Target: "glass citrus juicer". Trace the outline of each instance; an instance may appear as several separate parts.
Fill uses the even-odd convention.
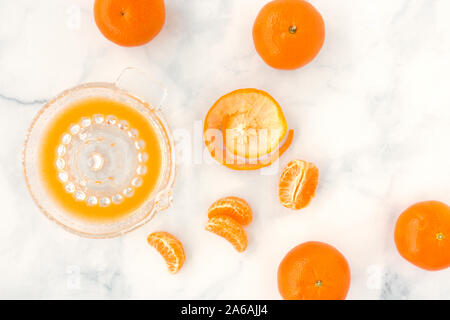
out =
[[[47,103],[33,120],[25,141],[23,156],[24,175],[28,189],[37,205],[46,216],[67,230],[78,235],[93,238],[106,238],[118,236],[133,230],[149,221],[156,213],[168,208],[171,204],[175,170],[175,156],[174,143],[170,129],[161,111],[161,106],[166,96],[166,89],[161,85],[150,81],[147,75],[136,69],[130,68],[124,70],[115,83],[87,83],[65,91]]]

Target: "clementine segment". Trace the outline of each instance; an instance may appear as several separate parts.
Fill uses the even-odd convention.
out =
[[[292,141],[293,131],[290,131],[284,144],[280,146],[281,142],[286,135],[287,129],[286,120],[279,104],[266,92],[256,89],[241,89],[232,92],[220,98],[210,109],[205,119],[204,130],[205,143],[212,157],[229,168],[240,170],[254,170],[270,165],[287,149]]]
[[[428,201],[415,204],[404,211],[400,216],[397,221],[395,229],[395,240],[396,246],[401,256],[413,264],[423,269],[433,271],[444,269],[450,267],[450,207],[442,202],[434,201]]]
[[[279,198],[282,205],[293,210],[298,210],[306,207],[314,196],[318,181],[319,171],[317,167],[312,163],[300,160],[293,160],[283,170],[280,178],[279,187]]]
[[[309,2],[301,0],[275,0],[265,5],[258,14],[253,27],[253,37],[255,48],[264,61],[273,68],[282,69],[296,69],[305,65],[314,59],[322,48],[325,37],[325,28],[323,19],[321,15]]]
[[[249,225],[252,220],[252,211],[248,203],[244,200],[240,198],[236,197],[226,197],[216,201],[209,207],[208,212],[208,218],[216,217],[221,216],[227,216],[233,219],[237,222],[243,226]]]
[[[96,0],[94,6],[94,15],[97,26],[105,37],[116,44],[127,47],[144,45],[153,39],[161,30],[165,21],[165,6],[163,0]]]
[[[281,296],[287,300],[345,300],[350,286],[350,269],[347,261],[343,255],[336,249],[332,246],[325,243],[317,242],[306,242],[294,248],[285,256],[280,265],[278,271],[278,286]]]
[[[210,218],[206,226],[206,230],[224,238],[229,241],[238,252],[243,252],[247,247],[248,240],[247,239],[247,235],[245,231],[239,223],[233,219],[227,216],[217,216]]]
[[[148,243],[158,251],[166,261],[169,272],[173,274],[177,273],[181,268],[185,261],[185,255],[183,246],[181,242],[174,236],[166,232],[156,232],[149,235],[147,239]]]

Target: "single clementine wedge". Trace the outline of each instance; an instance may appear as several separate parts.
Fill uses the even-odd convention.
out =
[[[332,246],[328,244],[320,242],[306,242],[295,247],[285,256],[280,265],[278,271],[278,286],[281,296],[287,300],[345,300],[349,289],[351,276],[348,263],[344,256],[336,249]]]
[[[253,30],[253,37],[255,48],[264,61],[271,67],[279,69],[296,69],[305,65],[314,59],[320,51],[323,45],[325,37],[325,28],[323,19],[321,15],[309,2],[301,0],[275,0],[265,5],[259,13],[254,23]]]
[[[104,36],[111,41],[119,45],[128,47],[144,45],[153,39],[161,30],[165,21],[165,6],[163,0],[96,0],[94,6],[94,13],[95,21],[99,29]]]
[[[314,196],[318,181],[319,171],[317,167],[312,163],[300,160],[295,160],[290,162],[289,162],[282,172],[279,183],[279,198],[282,205],[289,209],[298,210],[306,207]]]
[[[444,203],[437,201],[425,201],[413,205],[404,211],[397,220],[394,237],[396,246],[402,257],[416,266],[426,270],[435,271],[445,269],[450,267],[450,207]]]
[[[286,120],[279,104],[266,92],[256,89],[240,89],[227,94],[219,99],[210,109],[205,119],[204,130],[204,137],[205,143],[212,157],[222,164],[230,168],[238,170],[255,170],[272,164],[289,146],[292,141],[293,130],[289,131],[285,143],[280,146],[281,142],[286,135],[287,129]]]
[[[233,219],[227,216],[217,216],[209,219],[205,229],[210,232],[222,237],[229,241],[238,252],[243,252],[247,247],[248,240],[247,239],[247,235],[245,231],[239,223]]]
[[[149,235],[147,239],[148,243],[157,250],[166,261],[169,272],[173,274],[177,273],[181,268],[185,261],[185,255],[183,246],[181,242],[174,236],[166,232],[156,232]]]
[[[236,197],[226,197],[216,201],[209,207],[208,212],[208,218],[211,218],[221,216],[227,216],[233,219],[241,225],[245,226],[250,224],[252,220],[252,211],[248,203],[244,200],[240,198]]]

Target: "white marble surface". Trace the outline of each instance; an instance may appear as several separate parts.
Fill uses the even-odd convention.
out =
[[[275,274],[282,256],[295,245],[308,240],[325,241],[337,247],[349,260],[353,277],[348,299],[450,299],[450,270],[431,273],[420,270],[403,260],[396,251],[393,240],[394,222],[403,209],[416,201],[434,199],[450,203],[450,93],[448,81],[450,70],[450,0],[313,0],[326,20],[327,36],[323,51],[313,63],[297,71],[277,71],[266,66],[254,50],[251,35],[252,22],[266,0],[166,0],[167,12],[166,25],[158,37],[148,45],[137,48],[121,48],[105,40],[94,24],[91,0],[0,0],[0,189],[1,211],[0,236],[0,298],[139,298],[162,299],[194,298],[279,299]],[[173,206],[144,227],[128,235],[113,240],[89,240],[69,234],[46,219],[35,206],[27,192],[22,175],[20,153],[26,130],[37,111],[46,101],[64,89],[89,81],[113,81],[127,65],[142,68],[167,85],[170,92],[165,114],[175,130],[185,129],[194,134],[196,121],[201,121],[209,108],[218,97],[236,88],[256,87],[270,92],[282,105],[290,126],[296,130],[295,142],[281,160],[282,166],[295,157],[314,161],[321,170],[320,183],[315,199],[307,209],[297,213],[284,209],[278,202],[276,192],[279,173],[263,175],[259,172],[240,173],[212,164],[184,163],[179,166]],[[254,209],[254,222],[248,229],[249,249],[240,255],[225,241],[203,230],[208,205],[219,197],[232,194],[245,197]],[[187,254],[185,266],[177,276],[169,275],[161,258],[146,244],[146,236],[157,229],[174,233],[183,241]],[[201,145],[200,137],[193,135],[196,146]]]

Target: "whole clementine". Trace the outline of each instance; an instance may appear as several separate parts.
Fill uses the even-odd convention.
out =
[[[320,242],[306,242],[295,247],[285,256],[280,265],[278,271],[278,286],[281,296],[287,300],[343,300],[346,298],[350,284],[350,269],[347,261],[343,255],[331,245]]]
[[[396,246],[401,256],[413,264],[423,269],[433,271],[444,269],[450,267],[450,207],[442,202],[436,201],[425,201],[413,205],[404,211],[400,216],[397,221],[394,234]]]
[[[259,13],[254,23],[253,30],[253,37],[255,48],[264,61],[273,68],[280,69],[296,69],[305,65],[314,59],[322,48],[325,37],[325,28],[323,19],[320,13],[309,2],[301,0],[275,0],[265,5]]]
[[[159,33],[163,26],[165,21],[165,6],[163,0],[96,0],[94,6],[94,15],[97,26],[105,37],[116,44],[127,47],[144,45],[153,39]]]

